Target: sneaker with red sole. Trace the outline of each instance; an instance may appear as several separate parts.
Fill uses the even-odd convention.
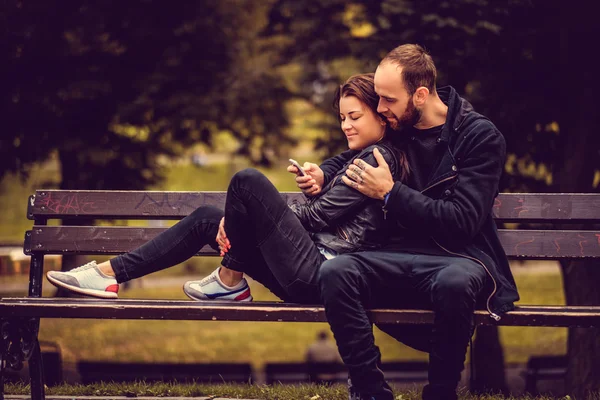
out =
[[[51,271],[47,272],[47,279],[54,285],[77,293],[99,298],[112,299],[118,298],[118,294],[119,286],[115,278],[102,273],[98,267],[95,260],[91,262],[67,272]]]

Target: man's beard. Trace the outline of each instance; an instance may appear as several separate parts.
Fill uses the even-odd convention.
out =
[[[414,105],[412,101],[412,95],[408,102],[406,109],[400,118],[394,116],[395,119],[391,121],[388,120],[390,127],[395,130],[402,130],[406,128],[411,127],[418,123],[421,118],[422,114],[421,110],[417,109]]]

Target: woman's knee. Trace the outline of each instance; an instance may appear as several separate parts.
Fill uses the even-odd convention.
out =
[[[224,213],[222,209],[212,206],[200,206],[189,215],[196,220],[201,220],[215,222],[218,224],[223,217]]]
[[[268,180],[264,174],[257,170],[253,168],[247,168],[234,174],[231,181],[231,185],[252,185],[257,182],[261,182],[267,180]]]

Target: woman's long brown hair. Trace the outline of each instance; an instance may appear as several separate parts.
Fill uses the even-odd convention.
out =
[[[347,81],[339,87],[334,98],[333,106],[339,118],[340,109],[339,102],[342,97],[353,96],[363,103],[380,119],[387,120],[377,112],[379,97],[374,89],[374,73],[352,75]],[[394,145],[399,165],[399,177],[401,182],[406,182],[409,175],[409,165],[405,151]],[[393,132],[390,127],[386,124],[386,135]]]

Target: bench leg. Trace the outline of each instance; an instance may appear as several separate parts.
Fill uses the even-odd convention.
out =
[[[5,337],[4,321],[0,321],[1,326],[0,339],[0,400],[4,400],[4,375],[6,367],[6,362],[8,350],[8,339],[9,338]]]
[[[526,376],[525,383],[525,392],[532,396],[536,396],[538,395],[537,386],[537,375],[535,374],[531,374],[531,373]]]
[[[9,365],[12,369],[19,370],[22,368],[24,361],[29,360],[29,368],[31,380],[31,394],[33,400],[44,400],[43,367],[38,339],[39,319],[17,319],[1,320],[1,333],[0,338],[1,342],[0,355],[0,400],[4,399],[4,372]]]
[[[45,400],[44,375],[43,364],[41,356],[41,352],[39,342],[36,340],[31,358],[29,360],[30,381],[31,385],[31,396],[32,400]]]
[[[45,400],[43,361],[41,357],[41,352],[38,340],[38,336],[40,321],[38,318],[28,320],[28,327],[27,332],[29,340],[27,344],[29,353],[29,365],[31,394],[32,400]],[[33,253],[31,257],[30,268],[30,276],[29,297],[39,298],[42,294],[42,288],[44,264],[44,255]]]

